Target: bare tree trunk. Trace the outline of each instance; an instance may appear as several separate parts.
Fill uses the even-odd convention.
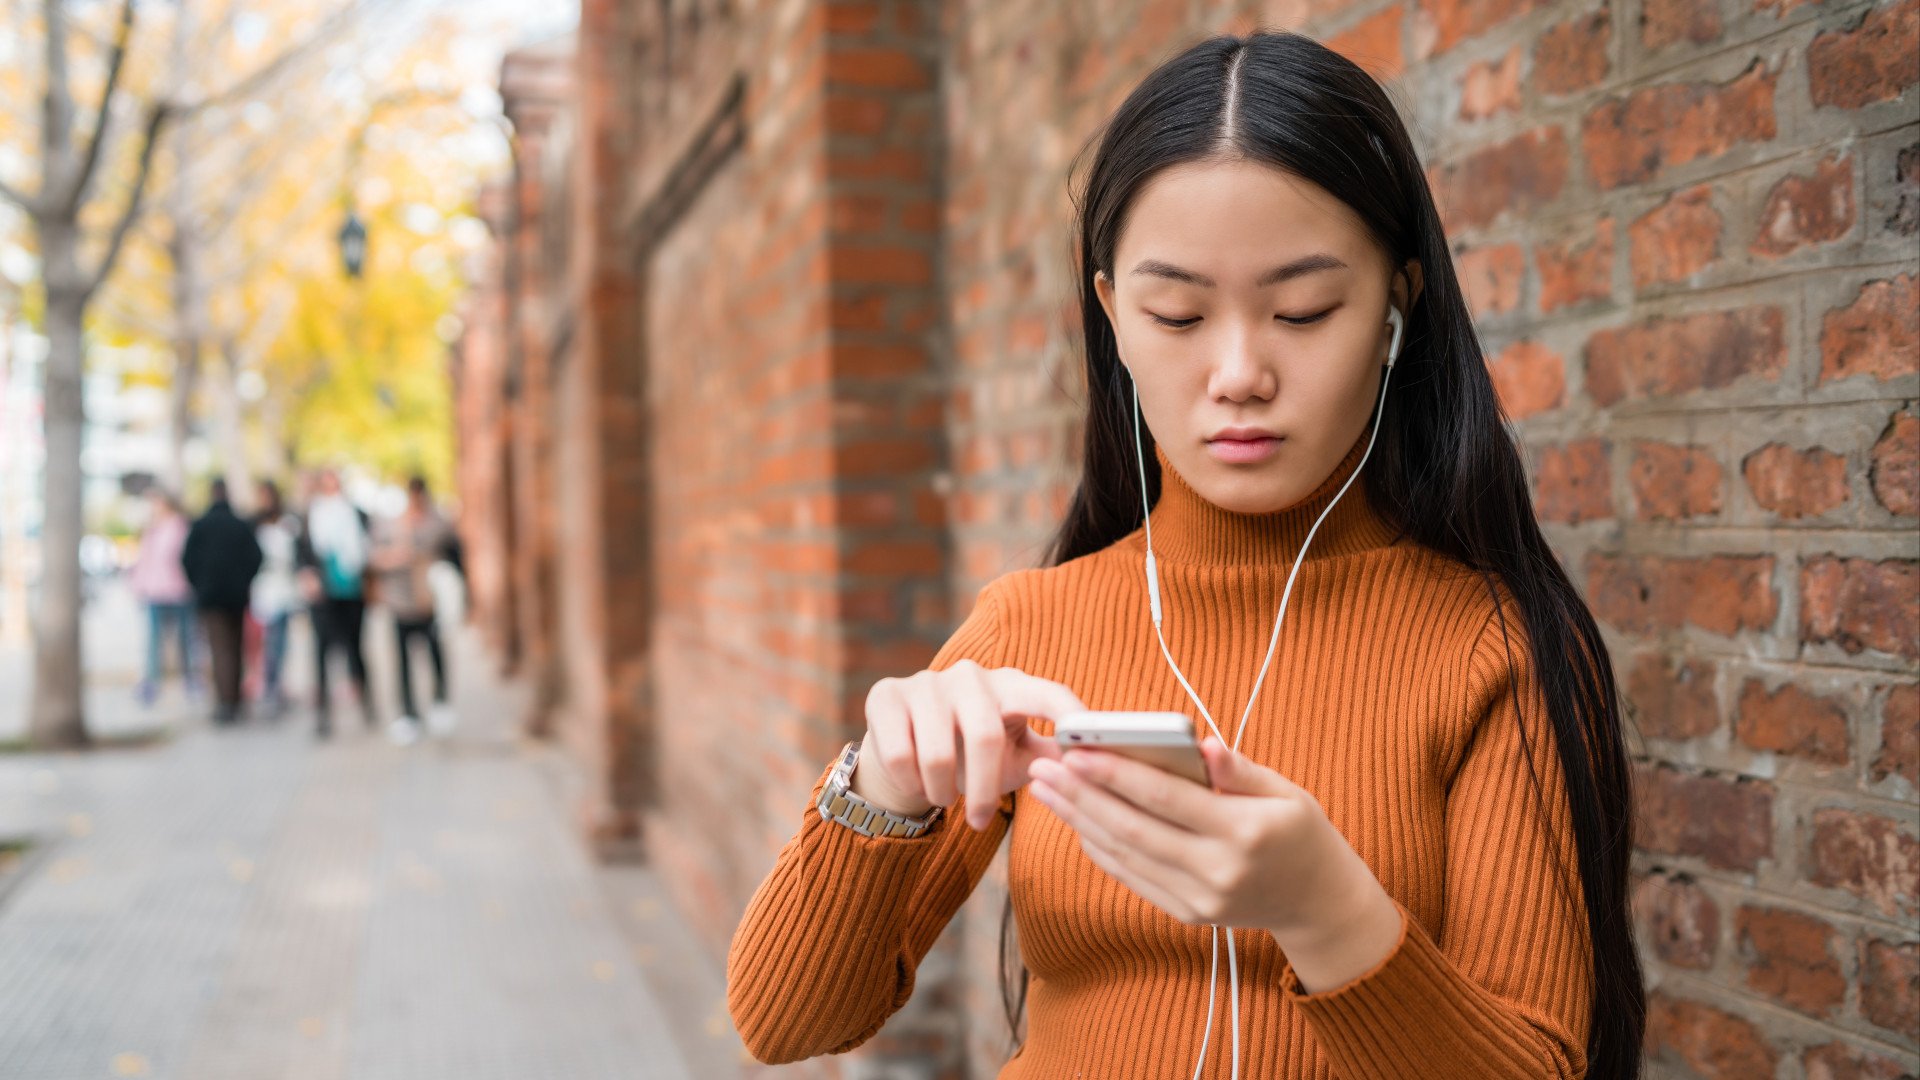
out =
[[[82,447],[84,427],[84,317],[87,304],[114,265],[140,209],[156,142],[169,113],[160,106],[150,111],[132,189],[95,267],[82,268],[80,220],[110,130],[111,109],[134,24],[134,4],[123,0],[93,132],[80,149],[73,143],[74,106],[68,72],[66,0],[44,0],[46,65],[41,136],[42,184],[34,197],[0,186],[0,195],[26,210],[34,225],[42,254],[49,350],[44,377],[43,413],[45,458],[42,535],[42,586],[35,614],[34,684],[29,713],[29,739],[38,746],[80,747],[90,742],[85,720],[82,640],[82,592],[79,546],[84,526]]]
[[[240,364],[237,342],[223,338],[220,350],[221,361],[216,377],[215,428],[223,460],[222,474],[226,480],[234,509],[242,515],[256,509],[252,465],[247,453],[244,425],[244,404],[241,400],[238,383]]]
[[[83,715],[82,596],[78,552],[83,529],[82,433],[84,426],[82,322],[85,296],[72,288],[56,288],[51,268],[57,261],[71,263],[76,234],[72,229],[47,228],[41,234],[49,268],[46,325],[50,346],[45,369],[44,417],[45,463],[44,519],[41,533],[43,577],[35,619],[35,691],[30,711],[29,738],[37,746],[79,747],[90,742]]]

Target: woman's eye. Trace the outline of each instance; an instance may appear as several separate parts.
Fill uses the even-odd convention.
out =
[[[1149,317],[1161,325],[1173,328],[1184,328],[1200,321],[1200,317],[1191,317],[1183,319],[1173,319],[1149,312]]]
[[[1332,308],[1315,314],[1296,317],[1276,314],[1275,318],[1292,325],[1308,325],[1322,320],[1331,314]]]

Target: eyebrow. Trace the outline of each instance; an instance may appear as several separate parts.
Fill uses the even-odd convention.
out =
[[[1310,273],[1347,268],[1347,264],[1329,253],[1315,253],[1269,269],[1256,282],[1257,288],[1284,282]],[[1149,275],[1203,287],[1213,288],[1217,283],[1206,275],[1155,259],[1146,259],[1136,265],[1132,273]]]

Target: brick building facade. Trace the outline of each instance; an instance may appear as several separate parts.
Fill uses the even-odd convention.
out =
[[[1920,0],[1415,0],[1049,0],[1018,4],[920,0],[644,3],[584,0],[578,36],[516,52],[501,85],[517,132],[514,178],[482,199],[499,239],[471,301],[458,357],[463,501],[478,619],[498,656],[537,690],[528,730],[566,741],[581,764],[581,830],[607,855],[643,854],[664,869],[717,962],[747,897],[798,822],[808,785],[842,742],[860,732],[870,683],[921,668],[989,579],[1036,561],[1074,481],[1078,368],[1066,174],[1094,127],[1152,64],[1208,32],[1277,25],[1318,35],[1393,83],[1423,153],[1551,538],[1607,630],[1634,726],[1641,817],[1636,905],[1654,1002],[1647,1045],[1658,1076],[1889,1078],[1920,1072],[1920,521]],[[852,1062],[922,1061],[934,1076],[992,1076],[1005,1052],[994,957],[1005,874],[997,865],[922,970],[914,999],[866,1049],[792,1074],[834,1076]]]

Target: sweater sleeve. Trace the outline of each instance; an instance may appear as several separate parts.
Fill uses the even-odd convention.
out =
[[[978,833],[964,820],[965,798],[958,799],[935,825],[915,838],[868,837],[821,817],[814,806],[831,770],[830,761],[815,781],[806,802],[798,805],[799,827],[748,904],[731,942],[727,964],[727,996],[732,1019],[748,1050],[761,1062],[776,1064],[851,1050],[868,1040],[911,997],[917,966],[983,875],[1006,832],[1013,809],[1013,796],[1004,796],[988,829]],[[969,616],[928,665],[938,671],[966,658],[990,667],[1000,664],[1000,618],[995,585],[984,588]]]
[[[1302,1010],[1338,1076],[1351,1080],[1411,1077],[1492,1080],[1583,1077],[1591,1004],[1591,951],[1564,777],[1531,656],[1516,619],[1507,616],[1504,636],[1497,617],[1482,632],[1472,658],[1472,732],[1448,786],[1446,800],[1446,870],[1441,925],[1425,928],[1400,902],[1401,935],[1392,951],[1374,969],[1337,988],[1305,994],[1289,963],[1282,972],[1282,993]],[[1528,766],[1541,782],[1536,795]]]

